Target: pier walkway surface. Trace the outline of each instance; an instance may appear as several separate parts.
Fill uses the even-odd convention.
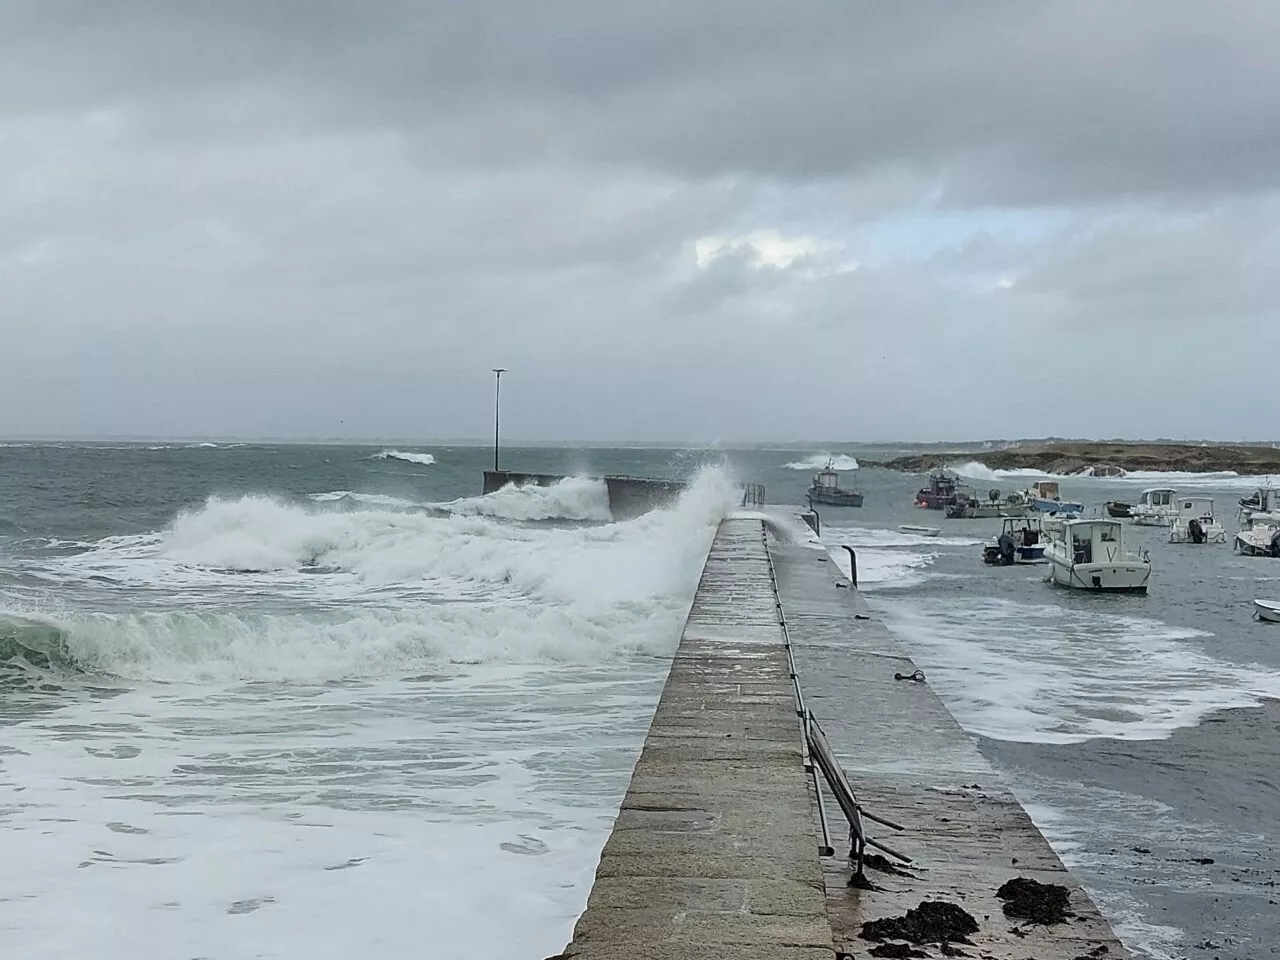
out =
[[[991,960],[1109,960],[1128,956],[1098,912],[1004,785],[926,682],[893,679],[917,669],[797,515],[782,510],[722,522],[709,554],[673,665],[583,913],[563,956],[591,960],[826,960],[880,956],[966,956]],[[823,784],[823,797],[837,856],[821,856],[821,828],[786,644],[789,635],[807,708],[821,721],[857,796],[868,812],[903,825],[902,834],[871,824],[869,833],[912,859],[897,872],[866,870],[874,890],[848,886],[847,821]],[[950,901],[975,918],[979,930],[948,946],[929,940],[906,949],[860,937],[865,922],[902,916],[925,901]],[[1046,926],[1006,915],[995,891],[1018,876],[1067,888],[1067,921]],[[806,668],[821,673],[820,683],[806,684]]]

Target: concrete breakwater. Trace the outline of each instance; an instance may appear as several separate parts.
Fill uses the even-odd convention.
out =
[[[731,518],[722,523],[709,554],[671,670],[582,916],[563,956],[594,960],[688,960],[705,957],[721,960],[831,960],[836,957],[968,955],[972,957],[1053,960],[1127,956],[1096,908],[928,685],[914,664],[795,515],[778,511],[771,520]],[[902,834],[867,825],[911,863],[870,858],[862,887],[852,886],[846,846],[839,844],[848,824],[827,788],[815,792],[791,668],[792,653],[803,689],[805,649],[840,648],[841,683],[823,682],[827,697],[806,698],[806,707],[822,720],[849,781],[867,811],[905,827]],[[949,933],[922,919],[929,903],[968,919]],[[1028,891],[1052,891],[1050,912],[1018,899]],[[823,803],[837,855],[825,855],[818,801]]]
[[[686,481],[622,476],[605,476],[598,478],[606,484],[611,514],[618,520],[631,519],[676,500],[688,487]],[[501,470],[485,470],[483,480],[483,494],[493,493],[509,484],[548,486],[566,479],[564,475],[543,474]]]

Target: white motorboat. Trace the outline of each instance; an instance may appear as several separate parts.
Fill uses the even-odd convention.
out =
[[[1221,544],[1226,542],[1226,533],[1224,527],[1216,519],[1213,499],[1206,497],[1189,497],[1178,498],[1176,505],[1178,511],[1170,529],[1170,543],[1192,543],[1196,544],[1213,543]]]
[[[1234,545],[1235,550],[1243,555],[1254,556],[1280,557],[1280,525],[1259,519],[1256,514],[1254,519],[1237,533]]]
[[[1271,622],[1280,622],[1280,602],[1267,601],[1255,599],[1254,603],[1255,607],[1254,616],[1258,619]]]
[[[1031,510],[1043,513],[1066,515],[1080,515],[1083,511],[1083,506],[1081,502],[1067,501],[1061,499],[1058,481],[1040,480],[1032,483],[1024,495]]]
[[[1145,552],[1140,555],[1127,551],[1124,541],[1124,527],[1119,520],[1098,518],[1066,520],[1053,536],[1045,552],[1050,565],[1050,580],[1060,586],[1093,591],[1146,593],[1151,573],[1151,563]]]
[[[938,537],[941,531],[940,528],[929,527],[920,525],[908,524],[903,524],[898,526],[900,531],[926,537]]]
[[[1037,517],[1004,519],[1000,536],[987,541],[983,548],[983,562],[989,565],[1042,564],[1046,562],[1045,551],[1047,544],[1041,520]]]
[[[1138,502],[1130,508],[1130,517],[1136,525],[1167,526],[1175,520],[1178,514],[1177,497],[1176,491],[1170,488],[1152,488],[1143,491]]]

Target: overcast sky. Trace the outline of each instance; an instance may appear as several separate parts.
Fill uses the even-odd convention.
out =
[[[653,440],[954,439],[1052,434],[1274,439],[1280,426],[1280,3],[1240,2],[934,2],[723,0],[470,1],[348,0],[0,0],[0,435],[485,436],[492,418],[492,366],[504,366],[504,432],[513,438]]]

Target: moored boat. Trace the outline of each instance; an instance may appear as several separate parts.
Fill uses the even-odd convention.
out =
[[[1216,519],[1213,499],[1206,497],[1181,497],[1177,502],[1178,512],[1170,528],[1170,543],[1190,543],[1197,544],[1226,542],[1226,533],[1224,527]]]
[[[855,490],[841,488],[839,482],[839,474],[834,468],[834,461],[829,460],[825,468],[816,473],[807,492],[809,499],[814,502],[832,506],[859,507],[863,505],[863,495]]]
[[[944,510],[956,503],[956,498],[958,482],[956,478],[944,470],[931,474],[929,478],[929,485],[920,489],[916,494],[915,505],[921,508],[937,510]]]
[[[1076,519],[1064,521],[1052,538],[1045,552],[1050,565],[1050,580],[1059,586],[1098,592],[1123,592],[1146,593],[1151,573],[1150,557],[1130,552],[1124,544],[1124,527],[1118,519]]]
[[[1255,518],[1249,525],[1241,529],[1235,536],[1234,549],[1242,555],[1251,556],[1280,557],[1280,525]]]
[[[1114,518],[1126,519],[1131,518],[1132,505],[1126,502],[1120,501],[1108,501],[1105,506],[1108,516]]]
[[[1081,502],[1062,500],[1058,481],[1040,480],[1032,483],[1024,495],[1031,509],[1041,513],[1078,515],[1084,510]]]
[[[1014,492],[1006,497],[997,489],[990,489],[986,500],[979,499],[973,489],[959,484],[956,491],[954,502],[946,508],[946,516],[950,519],[983,519],[1020,517],[1025,516],[1028,510],[1026,499],[1020,492]]]
[[[1272,622],[1280,622],[1280,602],[1268,601],[1255,599],[1254,603],[1255,607],[1254,615],[1256,619]]]
[[[1008,518],[1003,521],[1001,533],[984,544],[982,559],[988,565],[1008,566],[1018,564],[1039,564],[1045,562],[1046,541],[1041,521],[1038,517]]]
[[[1134,523],[1141,525],[1168,526],[1176,517],[1178,512],[1176,491],[1170,488],[1152,488],[1143,491],[1137,504],[1132,507],[1130,513]]]
[[[930,527],[912,524],[901,524],[898,529],[903,532],[910,533],[925,537],[937,537],[941,532],[941,528]]]

